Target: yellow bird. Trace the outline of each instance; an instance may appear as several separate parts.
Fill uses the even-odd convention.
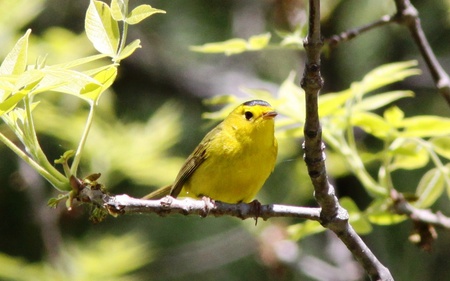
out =
[[[276,162],[278,144],[274,134],[274,118],[277,114],[268,102],[260,100],[250,100],[237,107],[219,124],[208,133],[185,162],[172,185],[163,187],[147,195],[143,199],[159,199],[167,195],[185,197],[201,198],[205,196],[215,200],[228,203],[249,202],[253,199],[273,170]]]

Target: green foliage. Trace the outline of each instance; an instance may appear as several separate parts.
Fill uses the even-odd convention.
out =
[[[324,142],[331,148],[331,152],[339,157],[330,157],[346,164],[347,173],[353,173],[360,181],[366,190],[374,199],[374,203],[365,211],[360,211],[350,199],[344,198],[341,203],[350,211],[350,219],[356,230],[363,234],[371,231],[371,224],[391,224],[401,222],[404,218],[391,213],[390,207],[392,203],[389,194],[394,186],[392,182],[392,173],[400,169],[412,171],[423,168],[431,163],[434,167],[424,174],[416,189],[417,201],[412,203],[419,208],[429,208],[442,194],[445,189],[450,190],[450,175],[448,165],[443,165],[442,158],[449,160],[450,119],[436,116],[421,116],[405,117],[403,111],[395,106],[388,107],[381,116],[375,112],[402,98],[414,97],[411,91],[394,91],[373,93],[381,88],[420,73],[419,69],[413,68],[417,64],[415,61],[391,63],[376,68],[365,75],[361,81],[355,82],[347,89],[337,93],[322,94],[318,102],[323,129]],[[295,74],[290,74],[288,78],[282,83],[276,96],[264,90],[244,89],[248,97],[238,98],[229,96],[214,98],[208,101],[209,104],[226,104],[223,110],[212,114],[205,114],[207,118],[222,118],[229,109],[249,98],[265,99],[274,106],[282,116],[276,123],[278,138],[301,138],[303,134],[304,111],[300,109],[305,107],[303,90],[294,83]],[[354,127],[359,127],[367,134],[379,139],[384,145],[380,151],[361,151],[357,144],[354,133]],[[292,236],[298,238],[314,233],[310,228],[299,224],[291,228]],[[379,163],[378,178],[372,177],[365,167],[375,162]],[[401,186],[394,187],[401,190]]]
[[[139,236],[134,234],[128,234],[120,237],[105,235],[101,237],[90,237],[91,240],[83,243],[68,243],[61,251],[57,264],[52,266],[48,263],[29,263],[19,258],[16,258],[0,253],[0,279],[5,280],[17,281],[28,280],[64,280],[79,281],[97,280],[126,281],[139,280],[141,279],[131,273],[137,269],[152,261],[151,252]]]
[[[112,85],[117,75],[117,69],[121,60],[131,55],[140,45],[140,41],[136,40],[126,45],[128,24],[136,24],[156,13],[164,13],[164,11],[152,8],[147,5],[138,6],[128,14],[128,1],[112,1],[113,15],[110,7],[104,2],[91,0],[86,14],[85,27],[87,36],[94,47],[100,54],[79,58],[67,62],[50,65],[46,63],[46,58],[38,57],[35,64],[29,64],[30,40],[31,29],[20,38],[12,49],[6,56],[0,67],[0,116],[25,148],[24,152],[11,140],[0,132],[0,140],[31,166],[60,191],[70,191],[72,188],[69,182],[70,176],[77,176],[77,171],[94,118],[100,97]],[[77,147],[71,167],[65,161],[64,174],[60,173],[47,158],[40,145],[37,137],[34,113],[40,102],[33,102],[36,96],[50,91],[73,96],[86,102],[89,106],[89,112],[82,128],[82,136],[73,144]],[[106,63],[100,61],[106,57],[111,57],[112,63]],[[49,115],[42,122],[49,123]],[[56,121],[61,119],[59,115],[54,117]],[[61,125],[71,128],[67,122]],[[64,138],[74,133],[70,132]],[[119,29],[119,22],[123,24]]]

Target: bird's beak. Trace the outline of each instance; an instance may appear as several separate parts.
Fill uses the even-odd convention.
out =
[[[262,117],[264,118],[262,119],[271,119],[275,118],[278,114],[278,113],[274,111],[271,111],[263,113]]]

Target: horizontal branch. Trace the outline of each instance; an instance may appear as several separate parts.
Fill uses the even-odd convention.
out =
[[[391,191],[392,195],[391,196],[394,200],[394,204],[393,206],[396,213],[407,216],[414,221],[419,221],[419,222],[428,224],[445,229],[450,230],[450,218],[439,212],[434,213],[430,210],[426,209],[419,209],[411,205],[403,196],[403,195],[395,191]]]
[[[103,201],[105,206],[111,214],[132,214],[153,213],[162,216],[173,214],[208,216],[223,216],[225,215],[237,217],[242,219],[253,218],[261,218],[266,220],[272,217],[289,217],[313,220],[320,222],[320,208],[314,208],[283,205],[274,204],[262,205],[257,201],[249,203],[228,204],[217,201],[205,200],[196,200],[188,198],[182,199],[177,199],[170,197],[165,197],[159,200],[146,200],[133,198],[127,195],[117,195],[115,196],[104,196]]]

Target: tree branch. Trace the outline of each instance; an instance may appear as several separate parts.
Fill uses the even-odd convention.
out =
[[[423,31],[417,9],[411,4],[409,0],[394,0],[397,12],[392,16],[387,15],[372,23],[353,29],[343,32],[338,35],[334,35],[325,40],[331,48],[335,47],[341,43],[352,39],[363,33],[384,25],[392,23],[396,23],[407,27],[425,62],[433,79],[438,91],[444,98],[450,107],[450,78],[437,59]]]
[[[272,217],[290,217],[320,221],[320,208],[314,208],[291,206],[274,204],[262,205],[255,201],[248,203],[228,204],[217,201],[203,200],[196,200],[188,198],[182,199],[177,199],[170,197],[166,197],[159,200],[146,200],[133,198],[126,195],[118,195],[114,196],[104,196],[104,204],[111,214],[119,214],[154,213],[163,216],[171,214],[194,215],[198,215],[203,217],[210,216],[220,216],[227,215],[237,217],[242,219],[253,218],[261,218],[266,220]]]
[[[321,62],[320,57],[323,44],[321,33],[320,18],[320,0],[309,0],[309,31],[304,43],[306,54],[306,58],[305,69],[301,83],[302,88],[305,90],[306,108],[306,118],[304,128],[305,141],[304,142],[304,158],[307,165],[309,175],[314,186],[315,193],[315,197],[322,209],[320,215],[322,225],[335,232],[370,276],[372,280],[394,280],[387,268],[382,265],[354,230],[348,222],[348,212],[340,206],[333,187],[328,180],[325,163],[324,145],[322,141],[322,131],[319,119],[318,108],[318,96],[323,84],[323,80],[320,71],[320,66]]]
[[[378,20],[373,22],[354,29],[348,30],[339,34],[340,35],[333,35],[329,38],[325,39],[326,43],[332,48],[336,47],[339,44],[343,42],[349,41],[363,33],[371,30],[391,23],[394,22],[394,17],[387,15],[385,15]]]
[[[450,106],[450,80],[448,75],[444,70],[437,59],[423,31],[420,21],[419,14],[416,8],[411,4],[409,0],[394,0],[397,10],[395,17],[397,23],[404,25],[408,28],[426,63],[440,94],[441,94]]]

